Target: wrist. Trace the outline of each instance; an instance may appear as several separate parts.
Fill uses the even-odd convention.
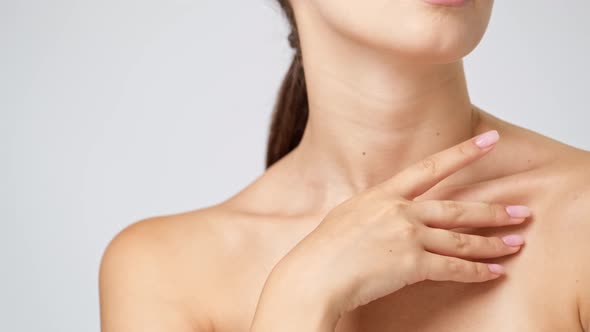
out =
[[[267,279],[260,297],[251,331],[261,332],[274,330],[289,331],[334,331],[341,314],[338,301],[335,293],[325,286],[311,274],[293,264],[289,264],[285,261],[281,261],[273,270]]]

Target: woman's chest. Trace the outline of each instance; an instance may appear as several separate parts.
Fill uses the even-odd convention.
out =
[[[406,287],[345,315],[339,323],[335,332],[494,332],[500,331],[511,332],[582,332],[579,326],[579,321],[575,315],[576,309],[567,286],[560,284],[560,280],[567,284],[566,278],[560,278],[554,259],[545,246],[534,234],[528,234],[530,240],[521,252],[512,256],[488,261],[501,263],[506,267],[507,275],[499,279],[483,283],[463,283],[426,281]],[[247,331],[255,312],[257,300],[265,277],[243,274],[241,280],[240,287],[232,287],[232,292],[227,297],[220,316],[216,320],[217,331]]]
[[[362,331],[379,332],[464,332],[494,332],[498,331],[513,332],[582,332],[577,314],[575,295],[572,291],[573,280],[567,275],[561,267],[569,264],[559,257],[559,250],[555,248],[556,243],[546,242],[552,238],[534,226],[532,222],[544,222],[536,219],[529,224],[505,229],[488,229],[465,231],[469,233],[490,236],[501,236],[513,233],[523,234],[527,240],[521,251],[513,255],[492,259],[478,261],[502,264],[506,269],[506,275],[495,280],[482,283],[469,283],[425,281],[417,284],[411,285],[360,308],[344,318],[336,332],[358,332]]]
[[[575,294],[572,287],[575,281],[568,273],[571,263],[567,257],[567,243],[558,235],[560,224],[544,213],[537,213],[522,225],[495,228],[463,229],[457,231],[485,236],[502,236],[510,234],[523,234],[526,241],[519,253],[499,258],[477,261],[502,264],[506,269],[506,275],[496,280],[482,283],[463,283],[426,281],[406,287],[345,315],[340,322],[335,332],[468,332],[495,332],[499,331],[540,332],[582,332],[579,320]],[[257,300],[267,276],[259,269],[248,269],[249,273],[240,273],[239,278],[239,287],[233,287],[226,300],[233,305],[225,305],[224,315],[218,319],[218,331],[247,331],[256,309]],[[542,211],[542,204],[528,197],[519,198],[535,211]],[[281,254],[269,255],[273,248],[266,248],[255,257],[273,256],[265,266],[270,266]],[[274,236],[275,241],[283,243],[281,236]]]
[[[552,277],[544,277],[542,273],[543,267],[527,269],[524,264],[515,259],[511,262],[506,264],[511,271],[503,278],[489,282],[477,284],[426,281],[406,287],[360,308],[343,316],[334,332],[529,332],[582,332],[576,313],[575,303],[571,302],[571,294],[563,291],[560,284],[555,284]],[[232,294],[232,304],[225,303],[225,309],[216,320],[216,331],[249,331],[249,327],[254,315],[258,293],[262,290],[255,287]],[[522,263],[522,268],[517,267],[518,263]]]
[[[528,286],[507,280],[499,281],[482,284],[461,284],[449,282],[425,282],[409,286],[395,293],[373,302],[352,313],[350,321],[345,317],[336,332],[368,331],[375,332],[400,332],[404,331],[423,332],[486,332],[499,331],[512,332],[579,331],[564,317],[567,313],[559,299],[544,295],[541,290],[535,292],[532,280]]]

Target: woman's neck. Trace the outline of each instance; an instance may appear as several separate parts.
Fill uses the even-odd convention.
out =
[[[322,196],[327,200],[343,198],[372,186],[390,177],[408,165],[436,152],[469,138],[474,134],[477,119],[468,95],[462,62],[440,65],[411,66],[406,64],[398,67],[390,63],[380,66],[358,62],[313,62],[309,60],[304,64],[308,90],[309,106],[309,118],[301,143],[292,153],[291,159],[300,179],[315,189],[323,192]]]
[[[342,36],[324,22],[312,8],[299,8],[297,18],[302,50],[309,105],[309,117],[302,140],[282,164],[288,167],[289,177],[303,186],[307,192],[313,192],[309,198],[317,209],[323,210],[352,195],[387,179],[414,162],[469,138],[475,134],[479,118],[469,98],[462,60],[455,61],[438,59],[443,64],[433,64],[424,51],[407,49],[392,50],[364,44],[355,40],[354,36]],[[302,6],[306,2],[294,2]]]

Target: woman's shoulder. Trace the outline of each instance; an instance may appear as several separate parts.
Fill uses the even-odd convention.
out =
[[[514,149],[507,148],[503,158],[509,162],[513,160],[522,165],[516,173],[527,174],[531,177],[523,176],[522,179],[538,183],[536,195],[544,197],[543,201],[548,207],[546,212],[563,216],[568,215],[581,217],[576,219],[590,226],[590,151],[575,146],[526,128],[510,125],[509,136],[509,145],[514,144]]]
[[[220,204],[180,213],[150,217],[134,222],[116,234],[107,246],[101,260],[99,277],[100,281],[101,302],[107,303],[111,311],[127,312],[129,308],[148,305],[159,312],[157,316],[163,319],[178,320],[201,326],[200,330],[210,330],[207,311],[215,307],[215,302],[222,294],[224,287],[232,277],[234,269],[247,259],[248,245],[252,243],[251,236],[252,230],[245,227],[237,214]],[[165,317],[166,311],[177,318]]]
[[[150,263],[160,265],[165,268],[162,273],[174,273],[176,269],[186,269],[186,261],[192,261],[194,266],[201,266],[213,263],[218,266],[223,263],[222,258],[226,259],[243,252],[243,247],[249,245],[251,235],[256,233],[249,218],[238,211],[234,211],[221,203],[189,211],[165,215],[155,216],[136,221],[126,227],[117,233],[110,242],[104,252],[102,264],[110,260],[129,260],[128,264]]]
[[[538,218],[543,226],[537,228],[540,237],[536,238],[542,243],[544,260],[542,264],[548,269],[547,274],[551,275],[554,281],[558,283],[560,289],[571,289],[575,297],[575,304],[579,311],[580,320],[586,327],[590,327],[590,261],[588,257],[590,250],[590,196],[590,151],[585,150],[533,132],[531,140],[536,144],[534,150],[554,156],[539,168],[536,177],[543,178],[539,183],[544,184],[533,195],[543,197]]]
[[[590,151],[567,143],[554,137],[550,137],[535,130],[517,125],[499,118],[489,113],[481,111],[481,116],[486,129],[500,129],[500,138],[498,159],[493,159],[494,163],[508,170],[507,173],[522,174],[528,173],[537,176],[541,176],[546,180],[555,180],[548,192],[559,193],[564,190],[571,192],[572,188],[577,188],[581,190],[588,189],[590,174]]]
[[[576,149],[563,154],[553,167],[550,186],[546,187],[547,196],[545,212],[545,218],[548,226],[543,228],[544,232],[543,240],[547,257],[552,257],[555,263],[546,263],[547,266],[559,266],[552,272],[554,279],[558,283],[571,285],[574,294],[580,320],[586,329],[590,328],[590,240],[590,187],[590,152]]]

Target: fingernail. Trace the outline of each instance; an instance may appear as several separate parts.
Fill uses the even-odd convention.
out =
[[[488,267],[491,272],[498,274],[503,274],[504,272],[504,267],[498,264],[488,264]]]
[[[487,132],[486,132],[476,137],[474,142],[479,148],[483,149],[491,146],[497,142],[499,138],[499,134],[496,130],[492,130]]]
[[[502,239],[504,243],[510,246],[522,246],[520,245],[524,244],[524,237],[520,235],[507,235],[509,236],[504,236]]]
[[[515,224],[519,224],[523,222],[526,218],[510,218],[510,223]]]
[[[507,213],[513,218],[525,218],[530,216],[530,210],[527,206],[519,205],[515,205],[511,206],[506,206],[505,208]]]

